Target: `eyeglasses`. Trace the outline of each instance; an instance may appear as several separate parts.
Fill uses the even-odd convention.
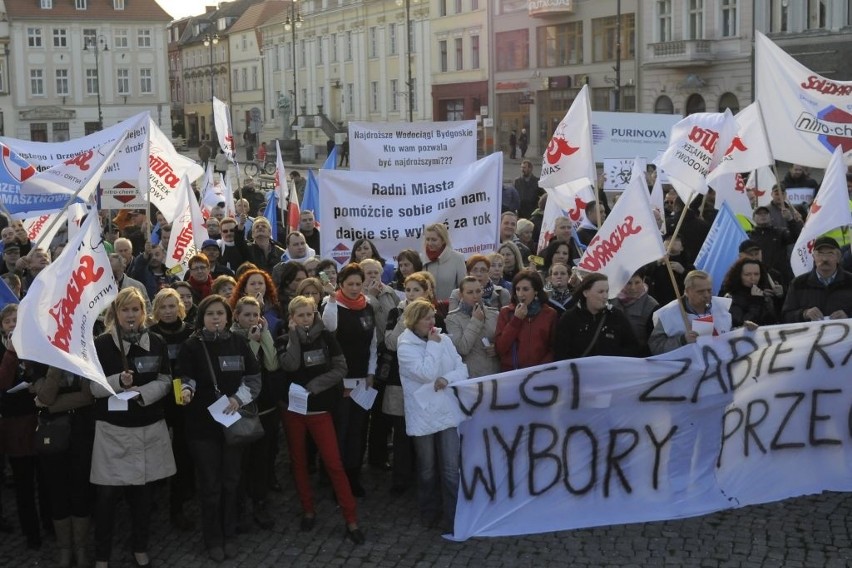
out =
[[[198,271],[207,270],[208,268],[207,266],[201,265],[197,265],[199,266],[191,267],[190,270],[194,271]]]
[[[230,234],[234,232],[234,230],[232,229],[221,229],[221,233],[224,235],[225,234]]]

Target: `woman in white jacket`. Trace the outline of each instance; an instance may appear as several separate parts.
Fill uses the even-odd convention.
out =
[[[468,375],[467,369],[449,337],[441,334],[435,326],[435,310],[431,303],[421,298],[410,303],[402,313],[406,329],[399,337],[397,354],[403,391],[407,434],[413,438],[417,460],[418,496],[422,519],[429,526],[437,526],[443,517],[443,529],[452,531],[459,483],[459,456],[460,446],[457,428],[463,417],[455,398],[446,388],[449,384],[466,379]]]

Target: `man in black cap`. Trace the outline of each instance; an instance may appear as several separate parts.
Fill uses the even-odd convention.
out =
[[[762,262],[779,277],[779,282],[785,286],[792,280],[793,274],[790,266],[788,249],[795,243],[802,225],[793,224],[797,230],[795,234],[788,228],[778,228],[772,224],[770,209],[766,206],[758,206],[753,213],[754,226],[749,235],[749,239],[757,245],[762,251]]]
[[[762,250],[756,242],[750,239],[746,239],[740,243],[738,250],[739,252],[739,258],[746,258],[760,262],[762,262]]]
[[[207,239],[202,244],[201,251],[208,259],[210,263],[210,271],[211,275],[214,279],[222,275],[233,276],[234,272],[227,267],[220,263],[221,251],[220,245],[215,239]]]
[[[14,243],[8,244],[4,247],[2,255],[2,265],[0,265],[0,274],[12,273],[16,273],[16,264],[20,256],[20,246],[16,242]]]
[[[814,241],[813,252],[813,269],[808,273],[798,276],[791,282],[783,308],[783,320],[788,323],[814,321],[825,319],[845,319],[852,313],[852,274],[840,268],[841,251],[837,241],[829,237],[819,237]]]

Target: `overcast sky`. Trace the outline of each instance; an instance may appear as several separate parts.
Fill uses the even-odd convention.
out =
[[[178,19],[187,16],[198,15],[203,13],[206,5],[214,5],[218,3],[216,0],[156,0],[173,18]]]

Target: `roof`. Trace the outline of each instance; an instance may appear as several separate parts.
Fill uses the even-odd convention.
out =
[[[288,3],[283,0],[267,0],[260,4],[256,4],[248,8],[234,25],[229,29],[229,33],[233,33],[245,31],[253,30],[260,24],[268,20],[273,16],[279,13],[283,12]]]
[[[125,10],[115,10],[113,0],[88,0],[86,10],[76,10],[75,0],[53,0],[53,7],[49,9],[41,9],[39,0],[15,0],[6,2],[6,11],[9,20],[22,19],[54,19],[92,21],[90,20],[155,21],[171,22],[173,18],[154,0],[124,0]]]

